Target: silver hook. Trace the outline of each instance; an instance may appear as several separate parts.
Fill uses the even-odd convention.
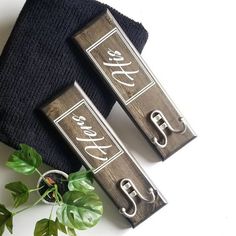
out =
[[[150,117],[152,122],[161,134],[161,136],[158,140],[155,136],[152,141],[157,147],[161,148],[165,148],[167,145],[168,141],[166,133],[164,131],[165,129],[169,129],[172,133],[178,133],[183,134],[186,132],[187,128],[187,126],[185,122],[183,117],[180,117],[179,120],[182,123],[183,127],[182,129],[177,129],[173,128],[164,115],[160,110],[155,110],[151,113]]]
[[[135,216],[137,212],[137,205],[135,201],[134,200],[135,197],[139,197],[142,200],[147,202],[148,203],[154,203],[156,199],[156,196],[153,188],[149,188],[148,191],[148,192],[150,195],[150,199],[145,198],[138,190],[134,184],[130,179],[124,178],[126,179],[122,179],[120,183],[120,187],[121,189],[131,202],[133,207],[133,211],[132,213],[128,213],[126,208],[121,208],[120,210],[121,214],[122,214],[128,218],[131,218]],[[132,187],[133,191],[129,192],[128,189],[129,191]]]

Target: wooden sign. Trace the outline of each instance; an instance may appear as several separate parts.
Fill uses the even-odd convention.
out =
[[[196,136],[161,86],[130,41],[109,11],[108,9],[104,14],[97,18],[86,27],[74,36],[74,40],[83,50],[100,73],[108,85],[115,94],[119,102],[136,125],[153,146],[159,153],[164,160],[190,141]]]
[[[54,100],[45,105],[41,109],[64,138],[82,161],[86,168],[92,170],[95,179],[106,192],[121,212],[129,221],[133,228],[146,219],[166,204],[166,202],[159,191],[153,184],[139,165],[125,147],[106,121],[99,112],[76,82],[68,89]]]

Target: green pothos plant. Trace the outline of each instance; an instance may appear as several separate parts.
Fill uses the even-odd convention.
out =
[[[23,183],[19,181],[10,183],[4,187],[11,192],[14,204],[11,210],[7,209],[3,204],[0,204],[0,236],[2,236],[6,228],[12,235],[13,231],[13,220],[14,216],[35,206],[47,198],[53,200],[54,204],[52,206],[49,217],[40,220],[36,223],[34,231],[34,236],[57,236],[59,231],[71,236],[76,236],[76,230],[84,230],[92,227],[96,225],[100,219],[103,213],[103,206],[101,201],[98,196],[94,191],[91,172],[85,171],[81,171],[70,174],[66,180],[66,192],[60,193],[57,181],[50,177],[44,176],[39,169],[42,163],[42,157],[35,149],[25,144],[20,144],[20,150],[15,151],[9,158],[6,164],[6,166],[19,173],[26,175],[38,174],[44,184],[39,185],[34,189],[30,189]],[[39,198],[33,205],[27,206],[19,210],[16,209],[27,202],[30,196],[30,194],[37,191],[40,193]],[[53,217],[53,211],[56,210],[56,217]],[[54,208],[56,204],[57,209]]]

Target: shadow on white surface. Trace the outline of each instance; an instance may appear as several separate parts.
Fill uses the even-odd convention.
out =
[[[7,41],[10,34],[15,23],[15,19],[7,19],[5,20],[0,22],[0,54],[1,54],[5,44]]]
[[[119,137],[127,147],[134,155],[134,157],[136,157],[135,153],[138,153],[138,157],[139,155],[143,160],[141,161],[146,161],[152,163],[156,163],[161,161],[160,155],[155,152],[151,147],[144,137],[143,137],[141,133],[135,126],[131,120],[125,112],[117,102],[107,120],[111,126],[115,131]]]
[[[104,213],[103,218],[107,221],[109,221],[109,224],[113,224],[116,228],[125,229],[130,228],[130,225],[126,219],[120,214],[118,210],[113,203],[108,197],[98,184],[96,184],[96,191],[102,200],[104,204]]]

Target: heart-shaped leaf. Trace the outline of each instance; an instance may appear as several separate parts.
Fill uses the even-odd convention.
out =
[[[77,236],[76,231],[73,229],[68,227],[67,229],[68,233],[69,236]]]
[[[70,228],[78,229],[80,230],[84,230],[92,227],[96,225],[100,219],[103,213],[103,206],[98,196],[95,192],[82,193],[82,192],[73,191],[71,192],[67,192],[63,197],[63,201],[64,203],[58,208],[57,213],[57,217],[60,223]]]
[[[94,190],[94,187],[92,185],[92,173],[89,171],[80,171],[73,173],[69,175],[68,180],[68,187],[70,191],[77,191],[85,193],[89,192]]]
[[[4,205],[0,204],[0,236],[2,236],[5,229],[5,225],[11,234],[12,234],[13,227],[12,220],[13,217],[11,212],[6,209]]]
[[[67,234],[67,231],[65,226],[59,222],[60,221],[56,218],[57,229],[64,233],[65,234]]]
[[[14,152],[10,157],[7,163],[6,164],[8,167],[19,173],[21,173],[25,175],[29,175],[35,172],[36,169],[40,166],[42,162],[42,158],[41,156],[36,150],[29,146],[25,144],[20,144],[20,147],[21,149]]]
[[[10,190],[13,197],[14,203],[14,207],[16,208],[28,201],[29,195],[29,191],[28,187],[21,182],[12,182],[14,183],[10,183],[5,186],[6,189]]]
[[[56,236],[58,235],[57,226],[56,222],[53,221],[48,219],[43,219],[39,221],[36,224],[34,232],[34,236]]]

